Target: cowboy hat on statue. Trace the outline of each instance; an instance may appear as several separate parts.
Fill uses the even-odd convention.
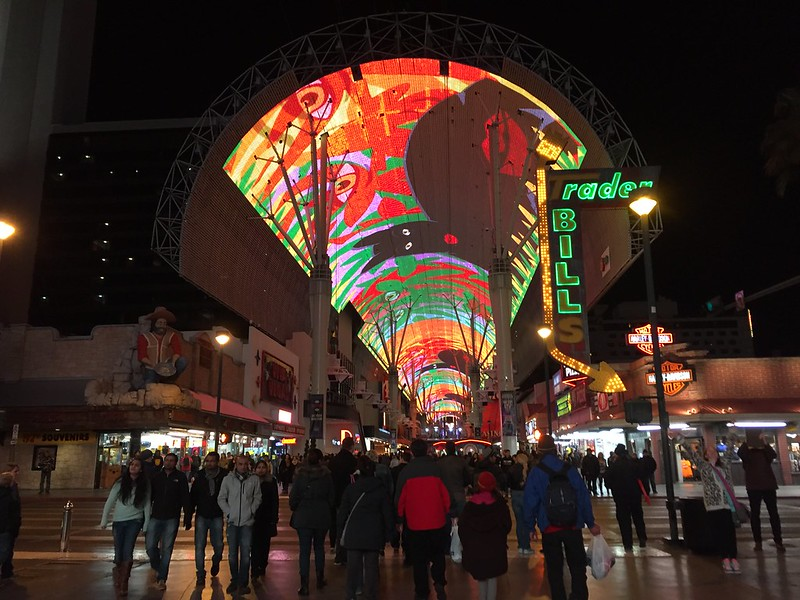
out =
[[[150,314],[145,317],[151,324],[150,331],[139,334],[137,344],[138,358],[143,368],[143,382],[144,386],[150,383],[173,383],[185,369],[188,361],[182,355],[181,336],[176,330],[168,326],[176,321],[174,314],[163,306],[159,306]]]

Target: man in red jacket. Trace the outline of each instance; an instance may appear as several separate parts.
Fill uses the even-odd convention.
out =
[[[427,441],[415,438],[410,447],[413,457],[412,461],[401,471],[398,477],[395,496],[398,520],[405,523],[405,536],[413,569],[416,600],[427,599],[429,594],[429,568],[438,600],[446,600],[445,584],[445,550],[449,545],[447,522],[450,505],[450,495],[443,481],[440,467],[428,453]]]

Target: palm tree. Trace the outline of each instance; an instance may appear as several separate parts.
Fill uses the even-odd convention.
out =
[[[773,120],[766,128],[761,150],[765,158],[765,173],[775,179],[776,192],[780,198],[784,198],[788,187],[800,178],[800,87],[783,89],[778,95],[775,103]]]

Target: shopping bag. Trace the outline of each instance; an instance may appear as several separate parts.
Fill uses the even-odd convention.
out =
[[[451,559],[455,562],[460,562],[462,555],[462,547],[458,531],[458,525],[454,524],[451,529],[450,552]]]
[[[610,547],[602,535],[592,536],[590,541],[587,554],[588,554],[591,571],[593,577],[598,580],[604,578],[609,572],[611,568],[615,563],[615,557]]]

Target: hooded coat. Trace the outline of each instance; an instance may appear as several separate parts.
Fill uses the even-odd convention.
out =
[[[293,513],[289,524],[296,529],[329,529],[331,525],[331,511],[334,501],[334,486],[330,470],[322,465],[312,465],[304,464],[297,469],[295,479],[289,495],[289,504]]]
[[[380,478],[362,476],[344,490],[336,521],[338,528],[337,536],[343,547],[349,550],[357,550],[378,551],[383,549],[385,545],[391,538],[394,522],[391,505],[385,485]]]
[[[502,498],[483,492],[473,496],[459,517],[458,530],[463,549],[462,559],[464,568],[477,580],[484,580],[500,576],[508,571],[507,546],[507,537],[511,529],[512,522],[508,506]],[[489,498],[494,500],[489,503],[485,503]]]

